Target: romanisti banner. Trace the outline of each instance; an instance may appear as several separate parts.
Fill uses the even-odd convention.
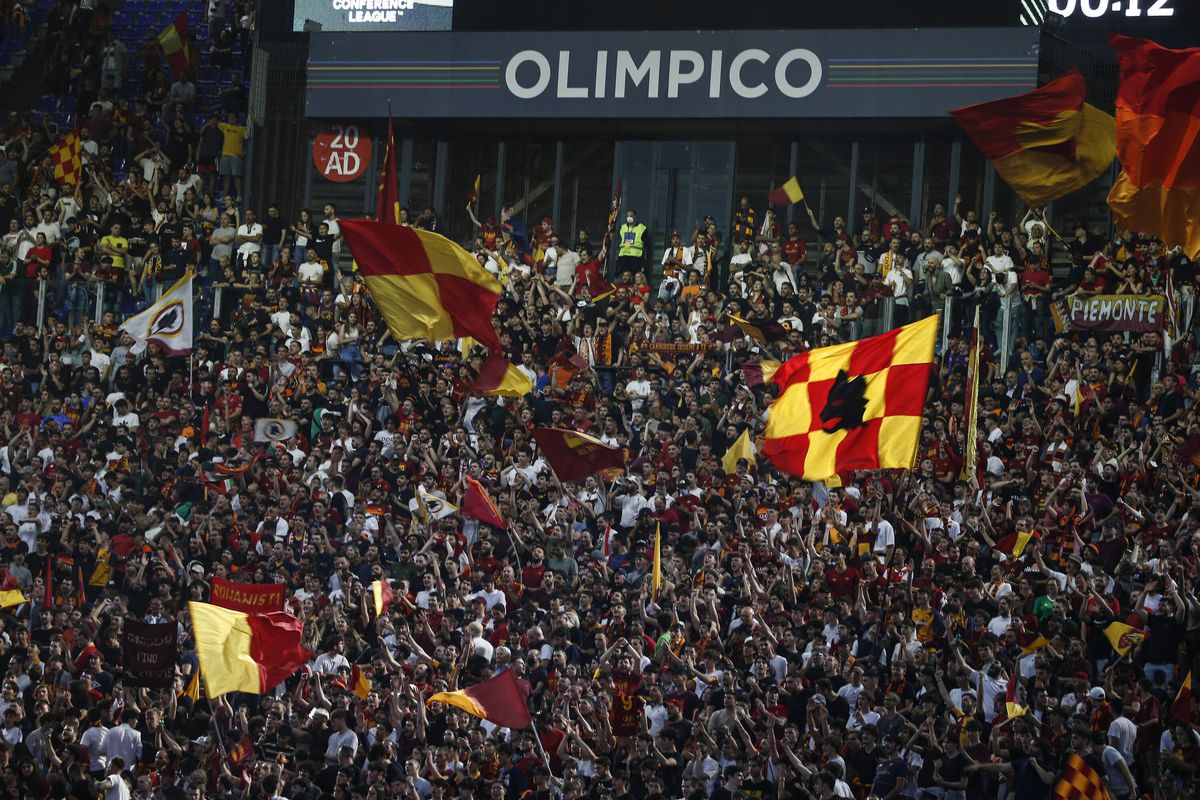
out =
[[[247,584],[234,582],[213,576],[211,587],[211,600],[212,604],[229,609],[249,613],[269,613],[283,610],[286,591],[286,584]]]
[[[1055,327],[1058,332],[1075,331],[1122,331],[1141,332],[1162,330],[1166,323],[1166,308],[1165,297],[1161,295],[1107,295],[1085,296],[1074,295],[1053,305],[1052,310]]]
[[[124,633],[122,642],[124,667],[127,674],[126,682],[130,685],[157,688],[165,688],[171,686],[178,657],[178,624],[174,622],[153,624],[127,619],[124,624]]]

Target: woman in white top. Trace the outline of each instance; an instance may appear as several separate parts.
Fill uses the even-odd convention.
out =
[[[345,369],[350,372],[353,379],[357,381],[362,369],[362,360],[360,346],[362,330],[358,322],[358,315],[354,312],[350,312],[345,322],[339,323],[338,328],[338,337],[340,346],[339,357]],[[339,372],[339,368],[335,365],[335,377]]]

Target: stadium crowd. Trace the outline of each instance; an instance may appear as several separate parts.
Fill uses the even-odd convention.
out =
[[[233,78],[215,109],[193,109],[186,75],[170,81],[151,47],[140,55],[152,94],[128,98],[95,30],[66,16],[59,40],[94,53],[51,85],[78,100],[84,179],[64,190],[47,177],[47,149],[58,135],[33,116],[10,118],[0,155],[0,393],[0,492],[4,586],[25,596],[0,614],[0,800],[12,798],[400,798],[635,798],[1047,798],[1070,750],[1093,762],[1113,797],[1194,798],[1200,746],[1187,701],[1197,654],[1199,525],[1194,332],[1181,323],[1167,352],[1161,334],[1056,334],[1049,304],[1069,294],[1191,292],[1197,277],[1190,260],[1136,234],[1056,236],[1036,210],[1012,223],[937,204],[922,223],[865,212],[860,220],[810,220],[816,241],[743,198],[733,218],[674,233],[659,254],[632,209],[611,226],[558,234],[548,218],[514,241],[511,214],[454,232],[505,285],[494,320],[509,358],[536,384],[532,394],[510,399],[471,392],[483,352],[455,343],[395,343],[350,265],[333,205],[287,217],[273,204],[258,213],[239,202],[245,85]],[[749,379],[740,366],[866,336],[948,309],[951,319],[929,391],[918,462],[913,470],[844,474],[826,485],[787,477],[762,458],[724,459],[744,430],[760,438],[776,387]],[[303,620],[313,663],[267,694],[204,697],[185,602],[208,598],[212,578],[287,585],[287,609]],[[118,325],[192,268],[199,278],[194,354],[138,353]],[[629,450],[625,472],[562,484],[534,446],[530,430],[545,425],[575,429]],[[510,732],[424,698],[482,680],[512,669],[537,725]],[[169,689],[132,686],[120,646],[126,620],[179,623],[181,660]],[[427,523],[417,487],[457,506],[470,476],[484,483],[508,524],[505,531],[453,513]],[[966,409],[967,359],[976,307],[981,319],[980,408]],[[265,447],[253,440],[259,418],[295,420],[296,435]],[[729,325],[728,314],[789,329],[762,342]],[[979,412],[978,468],[964,471],[966,414]],[[1146,634],[1122,656],[1104,632],[1115,621]],[[389,580],[396,601],[377,616],[369,587]],[[655,531],[661,530],[662,588],[650,591]],[[214,43],[243,15],[218,5]],[[403,223],[438,229],[430,209]],[[213,481],[214,463],[237,474]]]

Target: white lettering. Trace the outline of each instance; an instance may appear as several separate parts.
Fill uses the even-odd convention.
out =
[[[721,91],[722,83],[721,78],[722,74],[723,50],[713,50],[712,55],[710,74],[709,95],[710,99],[718,99],[721,95]]]
[[[569,51],[560,51],[558,61],[557,94],[558,98],[588,98],[587,87],[570,87],[569,82],[569,75],[570,55]]]
[[[658,85],[661,51],[653,50],[648,52],[640,65],[636,63],[629,52],[621,49],[617,54],[615,69],[615,82],[614,98],[625,98],[625,85],[627,77],[635,87],[640,86],[644,80],[647,84],[646,93],[648,98],[658,98]]]
[[[597,52],[596,67],[595,98],[605,98],[608,53],[605,49]]]
[[[550,83],[551,75],[551,69],[549,61],[542,53],[532,50],[525,50],[517,53],[508,62],[505,73],[505,79],[508,90],[516,97],[522,99],[533,99],[542,94]],[[522,86],[517,80],[517,72],[520,66],[526,63],[533,63],[538,69],[539,75],[535,83],[530,86]]]
[[[810,50],[799,48],[788,51],[783,54],[778,61],[775,68],[775,82],[780,92],[790,98],[796,99],[805,97],[812,93],[819,86],[823,73],[822,65],[818,57]],[[805,83],[798,87],[790,83],[787,79],[787,70],[790,65],[797,60],[806,61],[810,70],[809,80]]]
[[[751,48],[736,55],[730,62],[729,75],[729,82],[735,93],[744,98],[751,99],[760,97],[768,91],[766,85],[760,82],[754,86],[749,86],[744,83],[741,75],[741,71],[746,62],[753,60],[765,64],[770,57],[767,52],[756,48]]]
[[[332,150],[324,174],[352,175],[357,174],[361,166],[361,158],[355,151],[344,151]]]
[[[677,98],[679,94],[679,86],[687,84],[697,83],[703,74],[704,68],[703,57],[698,52],[690,50],[675,51],[671,50],[669,58],[667,89],[667,98]],[[691,67],[686,71],[681,71],[681,67],[686,62]]]

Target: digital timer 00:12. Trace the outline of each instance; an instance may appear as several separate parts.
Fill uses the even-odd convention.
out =
[[[1077,9],[1085,16],[1091,18],[1099,18],[1110,15],[1121,15],[1127,17],[1170,17],[1174,15],[1174,10],[1170,5],[1171,0],[1149,0],[1149,6],[1143,10],[1141,0],[1048,0],[1047,5],[1049,11],[1066,19],[1074,14]]]

